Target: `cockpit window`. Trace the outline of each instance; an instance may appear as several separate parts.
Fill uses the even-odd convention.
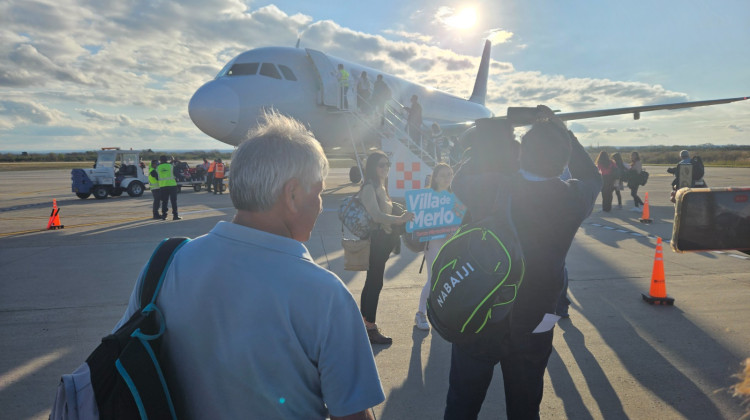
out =
[[[281,79],[281,76],[275,65],[271,63],[263,63],[261,67],[260,74],[266,76],[278,79]]]
[[[288,67],[284,65],[279,65],[279,68],[284,76],[285,79],[292,81],[297,81],[297,79],[292,70]]]
[[[234,63],[235,59],[233,59],[226,64],[216,76],[215,78],[217,79],[222,77],[226,75],[226,74]]]
[[[260,63],[235,63],[227,73],[228,76],[249,75],[255,75],[257,72]]]

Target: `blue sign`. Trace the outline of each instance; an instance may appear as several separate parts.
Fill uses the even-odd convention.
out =
[[[406,223],[406,231],[412,233],[422,241],[443,238],[455,232],[461,224],[466,208],[451,192],[445,191],[438,192],[432,189],[422,189],[418,190],[406,190],[405,195],[406,209],[415,214],[414,221]]]

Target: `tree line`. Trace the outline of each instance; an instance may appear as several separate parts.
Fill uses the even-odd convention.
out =
[[[0,162],[92,162],[96,161],[98,151],[93,151],[58,153],[29,153],[25,152],[17,153],[4,153],[0,154]],[[143,160],[147,162],[153,159],[157,159],[162,155],[166,155],[182,161],[201,161],[204,157],[211,161],[217,158],[224,160],[228,160],[231,156],[231,152],[222,152],[218,150],[204,151],[206,150],[172,152],[166,151],[154,151],[150,149],[147,149],[138,151]]]
[[[594,160],[602,149],[609,153],[620,152],[625,162],[629,162],[631,151],[638,151],[644,164],[656,164],[673,165],[679,161],[679,151],[688,150],[692,156],[699,155],[707,166],[725,166],[750,167],[750,146],[731,145],[727,146],[699,145],[698,146],[652,146],[630,147],[590,147],[586,148]],[[97,151],[87,151],[83,152],[53,153],[0,153],[0,162],[10,163],[15,162],[92,162],[96,161]],[[205,150],[170,152],[166,151],[154,151],[150,149],[139,150],[144,161],[153,159],[163,155],[171,156],[182,161],[201,161],[204,157],[210,160],[220,158],[225,161],[231,158],[231,153],[217,150]]]
[[[639,153],[641,160],[644,164],[667,165],[674,165],[680,160],[679,155],[680,151],[687,150],[691,156],[700,156],[705,165],[712,166],[750,167],[750,146],[728,145],[730,146],[699,145],[697,146],[657,146],[627,147],[588,147],[587,150],[594,160],[598,156],[599,152],[603,150],[607,151],[610,155],[615,152],[619,152],[622,156],[625,162],[629,162],[631,152],[636,151]]]

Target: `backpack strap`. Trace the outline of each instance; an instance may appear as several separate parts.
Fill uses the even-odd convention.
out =
[[[140,310],[142,311],[149,305],[154,303],[160,289],[168,267],[172,260],[173,256],[180,247],[191,240],[185,237],[166,238],[159,244],[148,262],[145,276],[141,286],[139,296]]]

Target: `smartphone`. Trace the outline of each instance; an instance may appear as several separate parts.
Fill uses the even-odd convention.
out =
[[[537,119],[538,115],[538,111],[537,107],[508,107],[507,112],[507,119],[514,127],[529,125],[533,124]]]
[[[726,188],[684,188],[679,190],[676,195],[676,205],[671,245],[673,250],[677,252],[723,250],[738,250],[750,254],[750,187],[730,187]]]

